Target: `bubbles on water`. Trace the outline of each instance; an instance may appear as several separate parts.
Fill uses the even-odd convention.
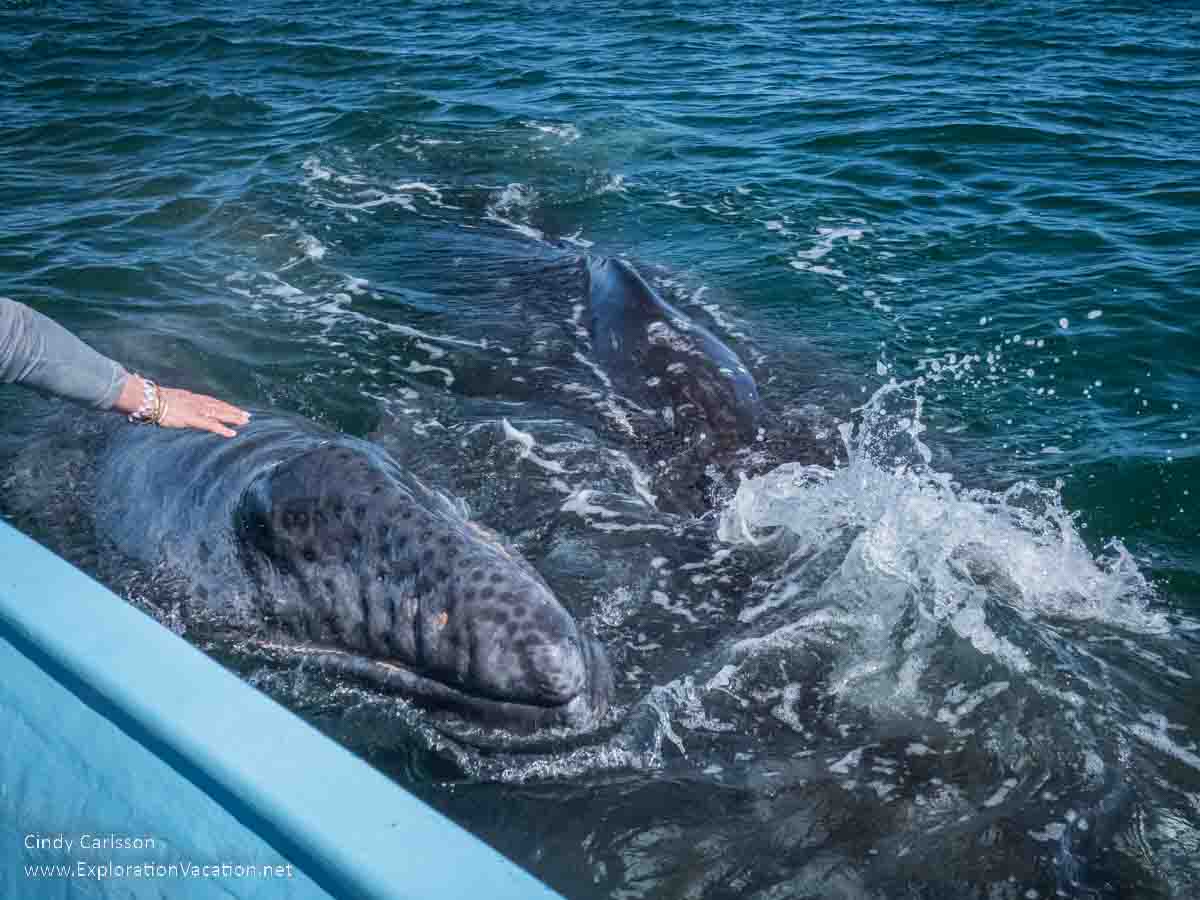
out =
[[[564,144],[571,144],[579,140],[581,133],[575,125],[568,123],[544,123],[531,120],[521,123],[527,127],[531,128],[545,135],[556,138]]]
[[[535,449],[536,443],[534,436],[513,426],[506,417],[502,422],[505,439],[516,444],[520,449],[520,458],[526,460],[548,472],[559,475],[564,475],[568,472],[561,463],[538,453]]]
[[[1171,736],[1170,731],[1181,732],[1187,731],[1184,726],[1173,725],[1162,714],[1146,713],[1141,716],[1141,721],[1127,725],[1126,730],[1135,737],[1182,764],[1200,772],[1200,750],[1195,743],[1180,744]]]
[[[835,227],[821,226],[816,229],[817,241],[808,248],[796,251],[790,263],[793,269],[838,277],[845,277],[845,271],[826,265],[820,261],[833,252],[837,241],[842,240],[848,243],[860,241],[868,230],[860,227]]]
[[[304,234],[297,243],[306,258],[313,260],[319,260],[325,257],[327,249],[318,239],[311,235]]]
[[[502,225],[524,236],[539,242],[544,239],[544,233],[529,222],[530,211],[535,208],[539,199],[537,192],[522,183],[511,183],[497,192],[487,206],[486,218]]]
[[[332,162],[322,160],[315,156],[307,157],[300,167],[305,174],[302,183],[314,205],[338,211],[351,223],[358,223],[358,213],[372,213],[384,207],[397,207],[409,213],[431,215],[435,209],[458,210],[460,206],[446,202],[441,188],[423,181],[413,180],[400,183],[392,183],[382,176],[373,174],[346,154],[335,164],[350,171],[339,171]]]

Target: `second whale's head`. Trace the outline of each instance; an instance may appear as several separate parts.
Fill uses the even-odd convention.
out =
[[[642,396],[661,391],[670,397],[679,426],[697,426],[704,439],[719,447],[733,447],[754,441],[759,433],[760,401],[755,379],[736,353],[712,333],[663,299],[627,261],[610,257],[589,257],[585,266],[591,341],[598,360],[623,389]]]
[[[466,518],[452,503],[401,469],[389,456],[360,441],[334,441],[294,457],[256,477],[242,497],[235,518],[242,556],[260,594],[257,604],[264,621],[327,670],[360,678],[383,690],[401,693],[428,707],[451,709],[467,717],[521,730],[545,726],[592,727],[606,712],[614,682],[603,647],[583,634],[540,576],[493,533]]]

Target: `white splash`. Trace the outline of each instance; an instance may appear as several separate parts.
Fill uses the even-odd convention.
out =
[[[901,384],[891,379],[859,410],[857,423],[839,426],[849,463],[836,469],[790,462],[763,476],[743,481],[722,515],[718,535],[730,543],[781,548],[788,556],[779,571],[786,573],[765,597],[740,612],[742,622],[754,622],[773,610],[787,610],[785,623],[766,635],[744,639],[734,649],[741,656],[800,642],[815,642],[838,650],[841,660],[830,690],[837,694],[862,689],[869,704],[904,701],[931,714],[939,708],[917,688],[935,644],[955,637],[1015,675],[1034,677],[1028,650],[996,631],[1001,606],[1013,610],[1023,620],[1054,619],[1098,620],[1140,633],[1159,634],[1169,629],[1163,616],[1147,608],[1153,593],[1128,551],[1114,539],[1099,558],[1091,555],[1056,489],[1022,481],[1001,492],[963,487],[930,465],[931,451],[922,441],[922,387],[939,377],[953,377],[957,366],[942,366],[940,373]],[[938,717],[953,728],[1008,685],[1000,680],[978,694],[943,705]],[[893,635],[902,619],[911,623],[902,642]]]

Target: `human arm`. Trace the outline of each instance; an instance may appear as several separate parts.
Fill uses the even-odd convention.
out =
[[[6,298],[0,298],[0,383],[17,383],[53,394],[96,409],[133,413],[143,405],[144,383],[141,376],[131,374],[120,364],[100,354],[54,321],[24,305]],[[165,412],[158,424],[164,427],[204,429],[230,438],[236,434],[228,426],[245,424],[250,418],[246,412],[214,398],[176,389],[160,388],[165,404]]]

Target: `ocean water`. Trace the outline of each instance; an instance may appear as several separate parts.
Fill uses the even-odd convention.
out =
[[[482,751],[430,730],[415,710],[347,684],[316,691],[303,672],[242,666],[248,676],[571,898],[1198,897],[1200,889],[1200,326],[1200,11],[1192,4],[1040,2],[739,3],[166,3],[28,3],[0,5],[0,293],[31,303],[131,367],[250,406],[293,411],[379,442],[516,542],[578,617],[606,641],[618,672],[618,714],[596,740]],[[628,256],[677,305],[724,337],[754,371],[782,442],[745,451],[743,470],[715,473],[705,515],[671,515],[654,503],[652,451],[594,363],[580,325],[579,258],[587,252]],[[90,465],[60,404],[5,388],[0,507],[9,518],[100,575],[111,572],[78,490]],[[126,592],[169,621],[150,572]],[[53,436],[56,455],[25,450]]]

